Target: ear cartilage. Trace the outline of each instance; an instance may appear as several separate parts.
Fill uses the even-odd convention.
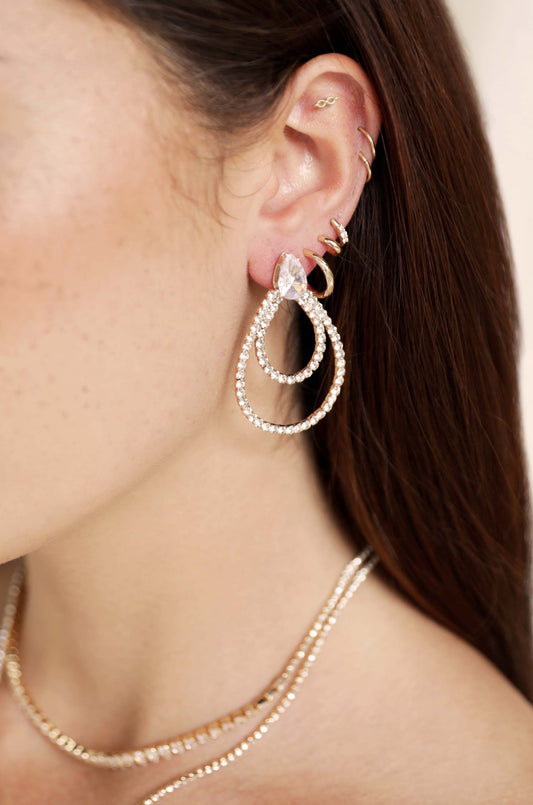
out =
[[[338,100],[339,100],[338,96],[328,96],[327,98],[318,100],[313,107],[315,109],[321,109],[334,104]]]

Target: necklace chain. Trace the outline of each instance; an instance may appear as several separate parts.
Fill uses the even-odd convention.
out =
[[[169,794],[196,780],[221,770],[242,756],[249,748],[262,739],[271,727],[290,706],[303,682],[307,676],[318,655],[340,612],[345,606],[356,590],[369,574],[379,559],[375,554],[365,566],[356,572],[351,583],[329,615],[320,624],[320,629],[316,629],[314,625],[311,631],[316,631],[317,635],[303,663],[302,667],[298,672],[284,697],[279,704],[275,705],[253,731],[226,753],[211,761],[174,779],[136,803],[136,805],[153,805]]]
[[[111,753],[88,749],[53,725],[32,700],[24,685],[18,649],[18,631],[24,587],[24,564],[15,569],[10,584],[0,630],[0,682],[4,667],[12,691],[19,704],[36,728],[59,748],[78,759],[94,765],[115,769],[123,769],[171,758],[219,737],[264,709],[279,696],[283,695],[251,733],[225,753],[214,760],[178,777],[140,801],[137,805],[150,805],[194,780],[216,772],[243,755],[248,748],[263,737],[290,705],[314,662],[338,615],[379,560],[368,545],[363,551],[346,565],[338,578],[334,589],[296,650],[283,670],[261,695],[245,706],[216,721],[180,736],[166,743],[123,752]]]

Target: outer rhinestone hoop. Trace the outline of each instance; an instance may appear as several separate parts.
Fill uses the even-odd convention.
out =
[[[266,432],[285,434],[296,434],[317,424],[332,408],[339,394],[345,378],[345,353],[338,331],[318,299],[330,294],[333,289],[333,274],[323,258],[306,248],[304,254],[313,258],[322,270],[326,280],[326,290],[322,292],[315,291],[308,285],[305,271],[299,259],[292,254],[282,253],[275,268],[273,279],[274,288],[268,292],[257,312],[243,343],[237,367],[235,387],[238,404],[242,412],[252,424]],[[320,364],[326,348],[326,332],[330,339],[334,354],[335,368],[332,384],[322,404],[303,420],[287,425],[272,423],[258,415],[251,407],[246,391],[246,372],[248,360],[254,347],[259,365],[270,378],[282,384],[292,384],[299,383],[310,377]],[[283,298],[296,301],[309,317],[315,331],[315,347],[312,357],[304,368],[293,374],[285,374],[274,368],[267,357],[265,343],[266,332],[280,305]],[[341,242],[322,235],[318,239],[325,244],[331,254],[338,255],[348,240],[346,229],[333,217],[330,222]]]

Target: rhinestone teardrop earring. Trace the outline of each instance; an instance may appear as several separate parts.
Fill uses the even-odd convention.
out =
[[[326,286],[323,292],[316,291],[308,285],[306,273],[301,262],[295,255],[284,252],[279,257],[273,276],[273,289],[269,290],[258,310],[243,343],[237,366],[235,387],[238,404],[242,412],[252,424],[266,432],[285,434],[296,434],[317,424],[332,408],[339,394],[345,378],[345,353],[338,331],[318,299],[331,295],[334,285],[333,274],[323,257],[305,248],[303,254],[313,259],[323,272]],[[268,376],[279,383],[291,385],[302,382],[312,375],[322,360],[326,347],[326,332],[329,337],[334,352],[335,368],[332,384],[322,404],[303,420],[287,425],[271,423],[254,412],[250,404],[246,391],[246,371],[249,358],[254,346],[258,363]],[[284,299],[296,301],[309,317],[313,326],[315,335],[315,347],[312,357],[304,368],[293,374],[285,374],[274,368],[267,357],[265,343],[266,331]],[[319,236],[318,240],[324,243],[330,253],[337,256],[348,241],[346,229],[333,217],[330,222],[339,240],[335,240],[324,235]]]

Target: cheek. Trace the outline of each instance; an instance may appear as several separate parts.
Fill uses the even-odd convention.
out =
[[[200,266],[205,265],[206,255],[192,260],[185,244],[192,242],[196,231],[184,216],[179,218],[180,231],[171,226],[169,206],[158,188],[164,179],[155,159],[140,160],[139,153],[151,152],[149,142],[121,142],[120,150],[100,137],[98,155],[85,145],[64,142],[61,161],[52,147],[53,138],[49,132],[45,151],[34,141],[21,167],[2,185],[0,231],[0,480],[2,507],[0,522],[0,562],[40,544],[47,535],[63,529],[129,485],[194,429],[209,413],[222,366],[214,362],[212,336],[217,319],[202,291]]]

